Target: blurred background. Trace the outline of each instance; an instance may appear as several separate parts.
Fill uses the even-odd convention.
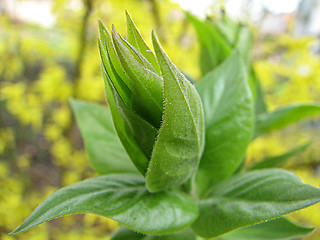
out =
[[[40,240],[107,239],[118,225],[114,221],[88,214],[63,217],[42,225],[17,236],[6,235],[20,224],[42,200],[57,189],[95,175],[89,163],[83,148],[83,143],[67,100],[72,97],[106,104],[97,45],[98,32],[97,19],[101,19],[109,28],[113,22],[121,34],[125,35],[126,24],[124,10],[128,10],[144,38],[150,43],[150,30],[155,29],[166,51],[176,65],[195,79],[200,79],[200,70],[198,65],[199,47],[194,29],[186,20],[184,9],[202,18],[219,14],[223,6],[231,18],[247,23],[254,33],[255,39],[252,57],[254,68],[262,84],[269,110],[294,102],[320,102],[320,0],[196,0],[32,0],[0,0],[0,239],[6,240],[21,239]],[[320,117],[302,121],[292,126],[257,139],[251,144],[248,153],[249,164],[267,156],[281,154],[311,139],[312,144],[307,150],[292,159],[285,167],[292,170],[307,183],[320,186]],[[317,226],[319,230],[305,239],[320,239],[320,204],[289,216],[304,225]]]

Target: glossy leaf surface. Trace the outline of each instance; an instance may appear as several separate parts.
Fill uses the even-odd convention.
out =
[[[204,109],[206,128],[206,142],[204,152],[200,164],[198,176],[198,180],[203,183],[206,179],[210,179],[208,183],[221,180],[231,175],[240,164],[245,154],[246,149],[251,139],[253,128],[253,104],[252,95],[248,85],[246,71],[239,54],[233,53],[226,61],[213,71],[206,75],[196,86],[202,101]]]
[[[118,137],[113,125],[110,109],[101,105],[91,103],[77,100],[71,100],[70,102],[76,117],[77,123],[82,135],[85,145],[87,154],[88,154],[92,165],[96,172],[100,174],[114,173],[127,172],[136,172],[136,170],[125,151]]]
[[[305,236],[311,233],[315,228],[305,227],[297,224],[290,221],[285,218],[279,218],[274,220],[273,220],[248,227],[239,229],[227,234],[223,235],[220,239],[229,240],[274,240],[289,239],[301,237]]]
[[[202,105],[199,95],[194,87],[184,76],[176,66],[175,66],[164,52],[154,34],[153,35],[153,42],[156,55],[160,65],[164,81],[164,112],[161,126],[152,154],[147,173],[147,185],[149,190],[153,192],[176,187],[185,182],[196,170],[198,166],[199,160],[203,150],[204,140],[204,126]]]
[[[146,189],[144,180],[140,175],[126,174],[115,174],[111,175],[105,175],[89,179],[83,181],[61,189],[57,191],[47,198],[12,234],[17,234],[41,223],[61,216],[80,213],[92,213],[113,219],[134,230],[149,234],[169,234],[181,230],[191,224],[197,216],[197,207],[193,200],[183,193],[179,193],[165,192],[152,194]]]
[[[196,236],[190,228],[184,230],[180,232],[168,235],[156,236],[146,235],[136,232],[124,227],[121,227],[121,228],[117,230],[111,238],[110,240],[196,240]]]
[[[282,108],[276,109],[275,111],[258,115],[256,119],[255,130],[254,136],[256,137],[258,136],[274,130],[280,129],[298,121],[304,118],[314,116],[320,114],[320,105],[316,104],[294,104],[292,105],[286,106]]]
[[[199,217],[192,226],[193,230],[199,235],[206,238],[218,236],[236,229],[279,217],[288,213],[307,207],[320,201],[320,189],[307,184],[303,184],[299,178],[291,172],[278,169],[270,169],[266,170],[257,170],[234,176],[213,186],[208,193],[205,199],[200,201],[199,205],[200,209]]]

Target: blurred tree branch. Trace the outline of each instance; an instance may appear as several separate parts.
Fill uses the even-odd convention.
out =
[[[82,65],[85,51],[87,43],[87,32],[89,17],[92,11],[93,7],[93,1],[91,0],[83,0],[83,2],[85,10],[82,20],[81,25],[81,29],[79,35],[79,45],[77,57],[75,65],[73,74],[71,79],[74,86],[73,89],[73,97],[77,97],[77,93],[78,83],[80,78]]]
[[[161,19],[159,12],[159,8],[157,2],[157,0],[147,0],[149,3],[151,7],[152,17],[153,15],[156,32],[158,33],[158,36],[162,42],[165,42],[165,36],[164,32],[162,28],[162,24]]]

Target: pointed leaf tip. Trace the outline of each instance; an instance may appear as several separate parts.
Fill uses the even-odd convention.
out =
[[[153,235],[169,234],[177,232],[189,226],[197,218],[198,208],[195,202],[187,195],[183,193],[163,192],[155,195],[148,192],[143,178],[135,174],[110,174],[91,178],[60,189],[51,195],[41,204],[33,212],[11,235],[25,231],[30,228],[52,219],[62,216],[81,213],[89,213],[98,215],[113,219],[119,222],[135,231]],[[153,206],[148,208],[145,206]],[[149,221],[152,217],[153,221]]]
[[[107,29],[104,25],[102,21],[98,19],[98,24],[100,32],[100,36],[101,34],[101,32],[106,31],[107,31]]]
[[[130,20],[128,21],[133,21],[128,11],[126,10],[125,9],[125,13],[127,21]]]
[[[160,45],[159,41],[157,37],[154,29],[153,28],[151,34],[152,38],[152,42],[155,49],[155,44]]]

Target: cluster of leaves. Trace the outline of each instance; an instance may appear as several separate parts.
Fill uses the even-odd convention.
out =
[[[42,203],[20,227],[12,233],[18,233],[50,219],[72,213],[94,213],[114,219],[138,233],[124,228],[115,233],[114,239],[195,239],[196,235],[206,238],[221,236],[226,239],[240,239],[248,236],[258,240],[271,231],[279,233],[277,239],[298,236],[310,233],[312,229],[302,227],[282,218],[268,222],[264,222],[316,203],[320,201],[320,190],[310,185],[304,184],[291,172],[278,169],[251,170],[240,173],[244,162],[246,149],[250,141],[269,131],[281,128],[311,115],[319,114],[320,106],[315,104],[305,104],[288,106],[269,113],[266,108],[259,83],[250,64],[251,34],[245,26],[234,24],[225,15],[220,21],[205,23],[189,15],[189,19],[197,30],[201,47],[201,64],[204,77],[193,86],[173,64],[166,55],[153,35],[153,41],[156,57],[151,52],[142,39],[130,18],[128,18],[128,40],[123,39],[113,29],[112,38],[101,24],[100,50],[107,95],[111,110],[94,104],[73,100],[72,104],[93,166],[102,176],[89,179],[59,190]],[[289,157],[285,156],[280,160],[267,160],[251,168],[257,169],[273,167]],[[159,102],[156,97],[163,94],[165,107],[160,107],[160,121],[155,106]],[[150,98],[150,102],[141,101],[141,96]],[[165,235],[156,237],[151,235]],[[138,172],[142,173],[146,180]]]

